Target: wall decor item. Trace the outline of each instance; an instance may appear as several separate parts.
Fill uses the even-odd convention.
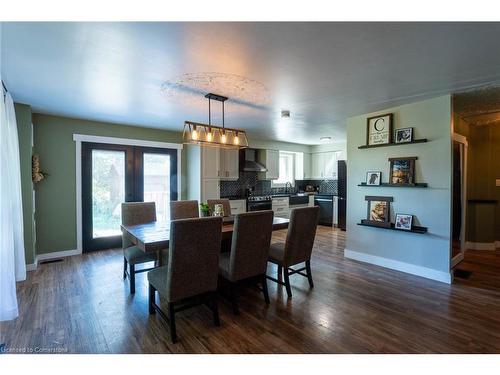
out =
[[[376,226],[387,227],[391,227],[390,218],[390,204],[393,200],[393,197],[377,196],[365,196],[365,200],[367,201],[367,219],[363,220],[362,219],[362,223]]]
[[[395,217],[395,227],[396,229],[407,230],[411,230],[412,228],[412,223],[413,215],[397,213]]]
[[[45,172],[40,169],[40,163],[39,156],[37,155],[33,155],[32,158],[32,180],[35,184],[41,181],[49,175]]]
[[[393,113],[388,113],[390,114],[386,114],[368,118],[367,121],[367,146],[378,145],[389,144],[392,142],[393,126]]]
[[[395,134],[395,143],[408,143],[413,141],[413,129],[414,128],[410,127],[408,128],[396,129]]]
[[[368,171],[366,175],[366,185],[372,186],[381,184],[381,172],[379,171]]]
[[[389,182],[390,184],[405,185],[413,185],[415,182],[414,173],[415,175],[415,161],[419,158],[415,157],[400,157],[396,158],[389,158],[390,164],[390,175]]]

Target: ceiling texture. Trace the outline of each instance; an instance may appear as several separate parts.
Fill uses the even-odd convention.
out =
[[[15,100],[32,106],[33,111],[80,118],[181,131],[185,120],[208,122],[208,104],[203,94],[211,92],[229,97],[225,110],[226,126],[245,129],[250,137],[318,145],[321,137],[331,136],[334,142],[345,140],[345,118],[396,105],[500,82],[500,23],[182,23],[2,23],[2,76]],[[218,103],[212,103],[213,122],[220,124],[221,118]],[[281,119],[281,110],[291,110],[290,119]]]

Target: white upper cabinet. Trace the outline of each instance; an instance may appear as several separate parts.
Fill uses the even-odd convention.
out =
[[[202,178],[207,179],[236,180],[239,178],[239,150],[222,149],[211,147],[201,147],[202,157]]]
[[[258,161],[266,167],[267,171],[265,172],[259,173],[259,179],[270,180],[279,179],[279,150],[260,150],[258,155]]]
[[[311,156],[311,162],[312,178],[323,179],[337,179],[337,164],[338,156],[339,152],[335,151],[330,152],[313,153]]]

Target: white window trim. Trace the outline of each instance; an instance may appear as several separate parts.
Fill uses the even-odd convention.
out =
[[[292,168],[293,178],[291,184],[293,188],[295,186],[296,174],[296,167],[297,157],[296,152],[280,150],[279,152],[278,150],[278,177],[279,175],[279,158],[281,153],[291,155],[293,158],[293,164]],[[279,183],[274,181],[276,180],[271,180],[271,187],[274,188],[282,188],[286,187],[286,183]]]
[[[73,134],[73,139],[75,142],[75,157],[76,163],[75,167],[76,175],[76,208],[77,238],[77,254],[81,254],[83,250],[82,229],[82,184],[81,175],[82,171],[81,148],[81,143],[85,142],[113,144],[136,146],[177,149],[177,172],[178,170],[177,186],[178,194],[181,194],[181,151],[183,148],[183,144],[132,139],[79,134]]]

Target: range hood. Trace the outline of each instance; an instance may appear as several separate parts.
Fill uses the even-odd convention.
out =
[[[246,148],[248,149],[244,149],[244,160],[243,171],[248,172],[265,172],[267,171],[266,167],[261,164],[257,162],[256,157],[257,151],[258,150]]]

